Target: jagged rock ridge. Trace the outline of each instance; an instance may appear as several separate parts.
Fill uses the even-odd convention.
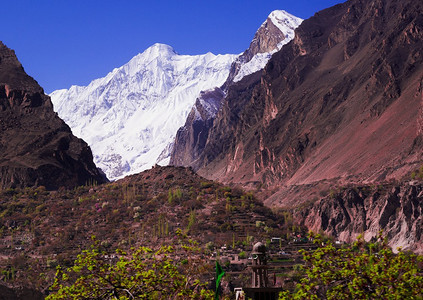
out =
[[[55,189],[62,186],[71,187],[96,182],[100,183],[106,180],[97,169],[93,162],[91,150],[84,141],[73,136],[71,130],[54,112],[50,98],[44,94],[43,90],[34,79],[27,75],[16,57],[15,53],[0,42],[0,188],[32,186],[42,185],[50,189]]]
[[[208,130],[212,127],[214,119],[218,111],[219,110],[225,94],[223,90],[216,87],[215,89],[202,92],[197,99],[186,120],[185,125],[178,130],[175,138],[175,142],[171,154],[170,165],[182,166],[196,160],[202,152],[208,137]]]

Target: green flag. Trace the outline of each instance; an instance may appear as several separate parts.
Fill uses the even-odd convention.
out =
[[[216,259],[216,285],[215,296],[215,300],[218,300],[219,296],[218,295],[218,290],[221,279],[225,273],[220,265]]]

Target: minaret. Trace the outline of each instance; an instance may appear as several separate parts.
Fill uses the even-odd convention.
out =
[[[242,289],[245,293],[247,297],[256,300],[278,300],[278,294],[282,289],[281,287],[271,286],[268,279],[268,269],[267,260],[266,247],[263,243],[259,242],[253,246],[252,257],[253,258],[252,263],[250,267],[252,272],[252,279],[250,287],[245,287]]]
[[[269,287],[268,280],[268,270],[266,254],[266,247],[263,243],[259,242],[253,246],[252,257],[253,258],[252,263],[252,286],[250,287],[256,288]]]

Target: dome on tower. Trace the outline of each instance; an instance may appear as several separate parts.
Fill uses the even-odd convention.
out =
[[[264,255],[266,252],[266,247],[263,243],[260,242],[256,243],[253,247],[252,254],[260,254]]]

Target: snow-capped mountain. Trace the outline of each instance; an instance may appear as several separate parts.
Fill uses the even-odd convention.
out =
[[[57,90],[50,95],[55,109],[71,128],[74,134],[84,139],[92,148],[95,162],[106,174],[109,179],[116,179],[125,175],[139,172],[148,168],[156,163],[167,164],[172,143],[178,128],[183,125],[191,108],[200,92],[224,83],[229,73],[230,67],[237,55],[215,55],[211,53],[193,56],[177,54],[172,47],[162,44],[156,44],[136,56],[123,66],[115,69],[104,77],[93,81],[87,87],[73,86],[67,90]]]
[[[273,11],[256,33],[247,51],[240,55],[215,55],[211,53],[193,56],[179,55],[168,45],[156,44],[136,56],[123,66],[115,69],[104,77],[93,81],[87,87],[73,86],[69,89],[55,91],[50,95],[56,112],[71,128],[75,135],[84,139],[91,147],[95,162],[106,174],[108,178],[112,180],[147,169],[157,163],[164,165],[169,163],[170,156],[177,131],[185,122],[201,91],[205,91],[221,86],[226,82],[239,81],[244,77],[263,68],[273,53],[293,38],[295,29],[302,20],[291,15],[284,11]],[[210,110],[215,114],[215,110],[219,108],[220,102]]]
[[[236,74],[233,74],[233,78],[231,78],[234,82],[238,82],[244,77],[263,69],[273,54],[281,49],[282,47],[293,39],[295,34],[294,31],[301,23],[303,19],[294,16],[283,10],[274,10],[258,29],[248,49],[241,55],[237,59],[236,63],[238,66]]]

